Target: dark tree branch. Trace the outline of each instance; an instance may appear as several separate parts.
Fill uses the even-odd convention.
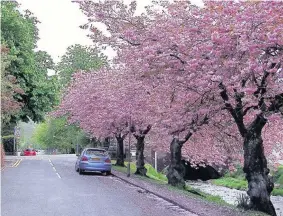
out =
[[[126,132],[126,133],[122,135],[122,139],[124,140],[128,134],[130,132]]]
[[[131,133],[135,133],[136,132],[136,128],[135,125],[131,125],[130,127],[130,131]]]
[[[246,84],[249,79],[250,75],[249,75],[244,79],[242,79],[241,83],[242,87],[245,87]]]
[[[266,91],[266,85],[267,85],[266,81],[270,73],[269,73],[266,71],[265,71],[261,81],[260,84],[259,84],[257,89],[254,93],[255,96],[257,97],[261,96],[262,97],[264,93],[265,95]]]
[[[140,43],[136,43],[129,40],[121,36],[119,38],[125,41],[131,45],[134,46],[138,46],[142,44]]]
[[[244,97],[244,93],[242,92],[238,93],[236,89],[234,89],[236,104],[235,109],[237,115],[239,119],[243,118],[243,109],[242,98]]]
[[[195,120],[194,118],[191,122],[191,124],[190,129],[183,140],[180,140],[180,144],[182,145],[189,140],[189,139],[193,134],[194,133],[203,125],[206,124],[208,124],[208,121],[209,119],[207,115],[205,115],[205,116],[198,124],[198,115]]]
[[[189,140],[189,139],[193,134],[190,130],[186,135],[184,139],[179,141],[179,143],[181,146],[186,142]]]
[[[222,98],[224,102],[225,107],[232,116],[234,119],[241,134],[244,137],[247,131],[243,121],[243,114],[242,112],[238,113],[236,111],[231,104],[230,102],[229,104],[229,97],[227,93],[226,87],[222,84],[224,83],[220,83],[219,86],[219,87],[221,90],[220,95]],[[239,105],[236,106],[240,106],[240,103]]]
[[[179,60],[182,64],[186,64],[186,62],[180,58],[180,57],[175,54],[170,54],[171,57],[174,57]]]
[[[261,133],[262,129],[267,122],[267,120],[264,116],[263,113],[261,113],[257,115],[255,119],[250,125],[248,129],[250,129],[248,130],[254,132],[258,133]]]
[[[268,108],[267,110],[270,112],[278,113],[279,111],[283,116],[283,93],[277,95],[274,97],[275,98],[271,100],[271,104]]]
[[[150,131],[152,126],[150,125],[148,125],[146,129],[141,133],[144,135],[145,135]]]
[[[249,106],[251,107],[247,107],[243,112],[243,116],[245,116],[249,110],[254,109],[258,109],[258,106]]]

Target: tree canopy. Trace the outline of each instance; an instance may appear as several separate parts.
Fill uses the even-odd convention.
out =
[[[13,114],[11,119],[12,123],[18,120],[28,121],[28,117],[37,122],[43,120],[45,113],[51,110],[53,106],[57,103],[57,96],[56,77],[51,78],[47,76],[48,70],[54,68],[53,61],[48,53],[41,51],[35,51],[37,40],[38,42],[38,30],[37,25],[39,22],[30,11],[26,10],[23,15],[19,12],[17,2],[6,2],[1,3],[1,45],[7,47],[7,60],[9,63],[6,67],[7,73],[15,78],[15,79],[22,91],[13,94],[13,98],[19,103],[21,104],[21,108],[17,114]]]
[[[62,87],[66,87],[69,83],[74,73],[81,70],[85,71],[92,70],[96,70],[103,66],[107,64],[107,60],[106,56],[102,54],[99,48],[94,46],[85,46],[78,44],[76,44],[69,47],[68,46],[66,53],[62,56],[60,61],[56,66],[56,71],[60,78],[60,82]]]
[[[266,155],[272,155],[282,136],[282,126],[283,102],[282,65],[283,47],[282,2],[204,1],[204,8],[197,7],[186,1],[155,1],[153,6],[147,8],[146,13],[135,17],[136,0],[127,5],[119,1],[107,0],[99,3],[88,1],[78,2],[81,9],[90,20],[84,27],[89,29],[94,42],[103,46],[111,46],[119,52],[112,70],[106,69],[90,74],[77,72],[61,104],[57,115],[69,114],[69,123],[79,123],[82,128],[93,133],[108,134],[127,133],[132,128],[143,125],[153,126],[150,130],[154,136],[154,143],[161,149],[165,149],[171,153],[171,162],[167,176],[170,184],[177,186],[184,186],[183,169],[181,165],[182,153],[191,161],[202,163],[211,161],[225,163],[230,156],[231,161],[242,160],[249,185],[248,194],[251,198],[250,207],[275,215],[275,211],[269,197],[274,185],[268,174]],[[106,36],[91,23],[100,22],[105,24],[111,36]],[[275,129],[280,136],[275,137],[271,134]],[[129,115],[134,123],[130,128]],[[141,129],[133,130],[145,135]],[[280,159],[281,155],[275,159]]]

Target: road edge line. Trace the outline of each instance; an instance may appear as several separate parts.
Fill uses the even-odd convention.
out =
[[[20,159],[16,159],[18,160],[10,167],[16,167],[17,163],[21,160]]]
[[[18,163],[13,167],[18,167],[22,160],[23,159],[19,159]]]
[[[61,176],[56,172],[57,175],[60,180],[61,178]]]
[[[129,181],[127,181],[127,180],[112,173],[111,173],[112,175],[121,180],[129,184],[144,190],[148,193],[150,193],[174,205],[178,206],[178,207],[183,209],[198,216],[205,216],[202,214],[196,213],[196,212],[191,210],[184,206],[180,204],[178,204],[178,203],[163,196],[149,190],[140,186]]]

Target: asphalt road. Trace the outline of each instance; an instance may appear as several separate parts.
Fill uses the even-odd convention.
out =
[[[79,175],[74,168],[76,156],[37,156],[35,157],[19,157],[22,159],[18,165],[7,167],[2,171],[1,192],[2,197],[1,208],[1,216],[91,216],[157,216],[181,216],[185,215],[190,216],[197,216],[171,205],[165,201],[159,199],[119,180],[113,176],[104,176],[100,174],[93,174]]]

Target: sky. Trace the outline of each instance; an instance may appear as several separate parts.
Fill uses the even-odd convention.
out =
[[[38,19],[42,23],[38,24],[40,38],[37,45],[39,50],[43,50],[48,52],[56,63],[60,60],[60,58],[65,52],[68,47],[75,44],[88,45],[93,45],[92,41],[87,37],[88,31],[79,28],[79,26],[86,23],[87,19],[85,15],[81,12],[78,5],[70,0],[17,0],[21,5],[22,10],[29,9]],[[137,0],[137,9],[136,13],[139,14],[143,12],[145,6],[150,4],[151,0]],[[111,58],[116,55],[111,49],[107,49],[104,53]],[[198,5],[202,5],[202,0],[192,0],[191,2]],[[126,0],[125,2],[130,2],[130,0]]]

